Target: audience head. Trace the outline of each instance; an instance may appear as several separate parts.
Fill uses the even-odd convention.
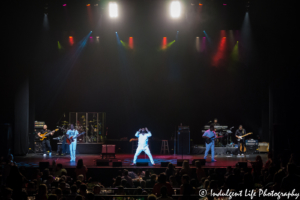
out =
[[[166,186],[162,186],[160,189],[160,192],[163,197],[167,196],[167,190]]]
[[[87,191],[87,186],[85,184],[81,184],[80,187],[80,194],[86,194],[87,193],[86,189]]]
[[[76,184],[77,188],[80,188],[80,186],[82,183],[82,181],[78,180],[77,179]]]
[[[166,173],[162,173],[159,175],[158,182],[161,183],[166,183],[167,178],[165,174]]]
[[[121,186],[126,187],[127,187],[127,180],[126,179],[122,179],[121,184]]]
[[[77,192],[77,186],[75,184],[71,186],[70,190],[72,194],[76,194]]]
[[[189,168],[189,163],[186,159],[184,162],[183,160],[182,169],[189,169],[190,167]]]
[[[66,182],[62,181],[61,183],[60,181],[59,187],[62,189],[60,190],[65,190],[66,188]]]
[[[63,168],[62,164],[60,162],[58,165],[57,163],[56,169],[59,170]]]
[[[96,194],[100,194],[101,189],[100,185],[95,185],[93,189],[93,193]]]
[[[152,194],[148,196],[147,200],[156,200],[158,198],[153,194]]]
[[[196,168],[201,168],[202,167],[200,161],[197,160],[195,163]]]
[[[84,177],[81,173],[79,176],[78,174],[77,180],[83,181],[84,179]]]
[[[145,175],[145,177],[150,177],[150,171],[148,170],[146,170]]]
[[[76,200],[84,200],[83,196],[79,195],[77,195],[75,199]]]
[[[230,173],[232,172],[232,167],[230,166],[229,165],[226,169],[227,172]]]
[[[126,169],[125,168],[123,172],[124,176],[128,176],[128,170]]]
[[[55,195],[56,193],[57,197],[61,197],[62,193],[62,190],[60,188],[56,188],[55,191]]]
[[[54,180],[54,179],[52,175],[48,175],[48,177],[47,182],[51,184]]]
[[[140,181],[142,182],[140,183],[142,188],[145,188],[146,186],[146,181],[142,180],[144,181]]]
[[[50,194],[48,198],[48,200],[58,200],[58,198],[56,194]]]
[[[185,173],[182,177],[181,182],[182,180],[182,184],[188,184],[189,182],[189,176],[186,174]]]
[[[39,185],[38,194],[41,195],[46,195],[47,193],[47,186],[45,184],[41,184]]]
[[[168,167],[169,170],[174,170],[174,165],[173,164],[169,162]]]
[[[151,181],[156,181],[157,176],[155,175],[157,174],[152,174],[151,177]]]

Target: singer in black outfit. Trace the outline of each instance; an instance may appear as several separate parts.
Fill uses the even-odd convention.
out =
[[[242,136],[246,134],[246,130],[242,128],[244,127],[241,125],[240,124],[239,129],[236,130],[235,135],[238,140],[238,147],[239,153],[238,155],[240,155],[240,153],[243,157],[243,152],[240,151],[240,146],[242,143],[242,148],[243,150],[245,146],[245,142],[244,138],[240,139],[239,140],[239,136]]]

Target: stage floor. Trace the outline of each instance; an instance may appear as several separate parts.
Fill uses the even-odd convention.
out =
[[[156,165],[152,166],[148,158],[144,155],[140,155],[137,160],[137,162],[148,162],[150,166],[131,166],[132,161],[134,154],[116,154],[116,158],[108,158],[110,162],[108,166],[96,166],[96,159],[102,159],[101,155],[84,154],[80,154],[76,156],[76,161],[79,159],[83,159],[84,164],[89,168],[112,168],[112,162],[122,162],[122,166],[128,168],[161,168],[161,162],[170,162],[177,167],[182,167],[177,165],[177,159],[188,159],[191,165],[194,159],[203,159],[204,155],[153,155],[153,158]],[[38,167],[40,162],[49,162],[51,166],[51,164],[54,159],[58,163],[63,164],[64,168],[76,168],[76,162],[71,162],[69,155],[63,156],[57,156],[55,151],[50,158],[48,155],[44,157],[40,154],[28,154],[25,156],[16,156],[15,161],[19,166],[32,167]],[[239,162],[254,161],[256,156],[260,155],[262,158],[264,164],[267,160],[267,154],[251,154],[246,156],[226,155],[216,155],[215,158],[218,162],[211,162],[211,158],[209,154],[204,167],[202,168],[225,168],[229,166],[235,167],[236,163]],[[251,167],[250,163],[248,163],[248,167]]]

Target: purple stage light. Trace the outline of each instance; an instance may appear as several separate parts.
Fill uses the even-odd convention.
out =
[[[63,6],[67,6],[67,4],[63,4]]]
[[[223,6],[226,6],[228,4],[223,4]]]

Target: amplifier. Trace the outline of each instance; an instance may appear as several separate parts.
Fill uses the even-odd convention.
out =
[[[258,145],[258,151],[261,152],[269,152],[269,143],[267,142],[260,142]]]
[[[35,121],[34,123],[34,127],[35,129],[42,128],[44,128],[42,127],[46,124],[45,123],[44,121]]]
[[[256,153],[256,151],[258,147],[258,140],[251,139],[249,140],[245,140],[246,149],[246,153],[249,154],[253,154],[255,151]]]
[[[251,139],[249,140],[245,140],[245,145],[248,146],[256,146],[257,145],[258,147],[258,140]]]

